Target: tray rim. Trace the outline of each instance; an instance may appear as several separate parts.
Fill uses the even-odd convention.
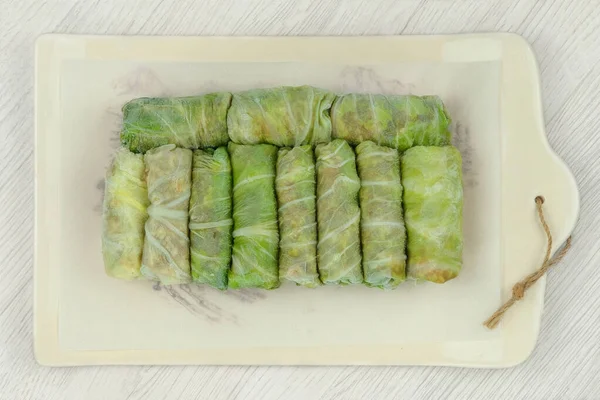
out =
[[[359,46],[365,54],[389,54],[389,61],[480,61],[501,59],[502,65],[502,135],[506,135],[502,151],[502,180],[503,300],[507,299],[513,284],[536,266],[535,262],[543,256],[544,234],[536,225],[533,197],[541,193],[548,200],[545,205],[556,244],[564,242],[575,226],[579,211],[579,196],[574,177],[565,164],[550,147],[544,128],[538,67],[531,46],[521,37],[513,33],[395,36],[298,37],[207,37],[111,36],[45,34],[36,40],[35,81],[35,197],[34,292],[34,337],[35,357],[40,364],[53,366],[123,364],[228,365],[437,365],[479,367],[510,367],[525,361],[534,349],[539,331],[544,299],[545,277],[529,290],[526,297],[508,314],[502,324],[500,341],[454,342],[433,346],[429,343],[414,343],[409,346],[382,347],[376,358],[371,355],[376,346],[354,348],[350,353],[346,347],[311,348],[299,351],[292,348],[196,351],[150,350],[113,351],[77,351],[61,349],[58,342],[58,313],[57,276],[52,276],[49,265],[53,254],[43,233],[49,232],[47,208],[60,199],[44,179],[45,141],[58,126],[57,100],[52,102],[61,60],[81,57],[103,59],[110,57],[133,59],[144,55],[166,60],[184,56],[188,62],[225,60],[222,52],[207,53],[198,51],[193,58],[184,53],[186,48],[225,46],[232,53],[240,49],[243,61],[257,59],[247,47],[277,46],[277,56],[261,54],[261,62],[269,59],[299,61],[297,48],[322,52],[334,44],[346,51]],[[458,360],[452,355],[464,352],[479,354],[504,348],[504,358],[497,362],[481,362],[476,356],[471,360]],[[521,244],[509,240],[514,229],[525,229],[532,234],[530,249],[523,249]],[[520,151],[514,142],[526,140],[535,147]],[[169,50],[158,54],[144,45],[149,42]],[[524,163],[533,157],[539,167],[523,171]],[[403,52],[380,52],[390,46],[402,48]],[[323,62],[340,61],[339,57],[324,57]],[[506,163],[505,154],[511,154],[511,163]],[[525,206],[525,198],[531,198],[530,206]],[[123,42],[121,46],[114,46],[115,39]],[[515,255],[515,248],[526,254]],[[525,185],[513,181],[518,177]],[[484,50],[475,54],[473,48]],[[136,53],[126,51],[136,47]],[[512,158],[520,160],[514,166]]]

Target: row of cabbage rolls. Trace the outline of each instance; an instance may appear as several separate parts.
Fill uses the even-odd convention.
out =
[[[151,279],[166,284],[197,282],[221,289],[246,287],[274,289],[284,280],[304,286],[363,284],[374,287],[394,288],[408,277],[442,283],[457,276],[462,264],[462,187],[460,154],[453,146],[415,146],[403,152],[369,141],[362,141],[354,148],[346,140],[337,139],[315,146],[278,147],[271,144],[229,144],[211,149],[192,150],[169,144],[150,149],[143,156],[121,147],[108,170],[104,206],[103,251],[107,275],[123,279]]]
[[[172,144],[189,149],[214,148],[227,145],[229,141],[240,144],[269,144],[284,147],[329,143],[333,139],[343,139],[355,146],[367,140],[403,151],[414,146],[441,146],[450,144],[449,118],[440,97],[432,96],[366,94],[353,94],[337,95],[329,91],[308,86],[256,89],[235,93],[220,92],[191,97],[139,98],[126,103],[123,108],[123,128],[121,134],[121,142],[133,152],[142,153],[165,144]]]

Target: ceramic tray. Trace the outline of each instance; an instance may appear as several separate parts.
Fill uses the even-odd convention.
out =
[[[556,243],[563,243],[574,227],[578,213],[578,193],[572,174],[550,148],[545,136],[537,65],[529,45],[518,36],[503,34],[449,36],[236,38],[218,37],[107,37],[50,35],[39,37],[36,54],[36,162],[35,305],[35,351],[38,362],[47,365],[131,364],[206,364],[331,365],[338,364],[401,365],[447,365],[481,367],[507,367],[526,359],[536,344],[543,306],[545,281],[541,279],[507,315],[499,328],[489,332],[481,323],[510,295],[512,285],[540,265],[545,247],[545,237],[536,216],[534,198],[543,194],[548,220]],[[393,292],[361,287],[324,287],[313,290],[287,285],[273,291],[247,290],[221,292],[197,285],[163,287],[147,282],[121,282],[104,276],[100,246],[103,178],[110,159],[119,144],[120,106],[134,97],[191,95],[218,90],[234,91],[260,87],[310,84],[339,92],[355,92],[437,94],[444,100],[452,117],[453,140],[464,158],[464,268],[458,278],[443,285],[406,283]]]

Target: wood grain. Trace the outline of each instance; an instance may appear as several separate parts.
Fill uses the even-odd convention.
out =
[[[600,203],[600,35],[600,3],[596,0],[379,0],[300,0],[198,1],[134,0],[76,1],[0,0],[0,247],[1,272],[0,289],[0,399],[183,399],[194,398],[227,399],[430,399],[600,399]],[[549,273],[546,305],[538,344],[532,356],[524,364],[508,370],[479,370],[440,368],[374,368],[176,367],[41,368],[34,361],[32,347],[33,179],[33,53],[35,37],[45,32],[115,34],[206,35],[352,35],[478,32],[511,31],[523,35],[532,45],[539,61],[549,142],[575,173],[581,193],[581,217],[575,232],[573,249],[563,262]]]

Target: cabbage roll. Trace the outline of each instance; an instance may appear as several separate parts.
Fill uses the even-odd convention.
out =
[[[227,144],[229,140],[227,132],[227,111],[231,102],[231,94],[222,92],[190,97],[158,98],[140,98],[132,100],[123,106],[123,126],[121,134],[121,142],[132,151],[143,153],[153,148],[168,144],[174,144],[183,148],[193,149],[222,146]]]
[[[312,147],[308,145],[298,147],[280,149],[278,155],[276,185],[280,234],[279,277],[307,287],[317,287],[320,283],[317,269],[316,254],[317,239],[316,208],[316,195],[315,167]]]
[[[316,147],[318,239],[318,267],[321,280],[324,284],[357,284],[363,281],[359,232],[360,214],[358,199],[360,184],[356,168],[354,151],[346,141],[337,139],[327,144],[321,144]]]
[[[270,145],[239,145],[229,142],[229,149],[233,174],[233,244],[231,269],[229,273],[229,288],[243,288],[248,287],[270,289],[279,287],[278,266],[277,262],[279,237],[277,222],[277,204],[275,192],[275,182],[277,147]]]
[[[102,250],[106,274],[115,278],[129,280],[137,279],[142,277],[140,272],[144,239],[144,227],[147,217],[148,198],[144,163],[141,155],[134,154],[121,147],[117,152],[110,166],[106,176],[103,210]]]
[[[364,141],[370,140],[377,144],[398,149],[404,151],[411,147],[419,145],[428,146],[441,146],[450,144],[451,135],[448,128],[451,121],[440,98],[436,96],[392,95],[370,94],[349,94],[337,98],[332,108],[333,138],[345,139],[353,145],[357,145]]]
[[[146,165],[148,192],[150,203],[148,210],[149,217],[145,226],[145,239],[141,271],[144,276],[150,279],[159,281],[165,285],[187,283],[191,280],[190,273],[190,266],[188,226],[188,216],[191,187],[192,150],[179,148],[172,144],[147,151],[144,157]]]
[[[367,140],[356,147],[358,170],[361,183],[360,193],[361,223],[361,242],[362,246],[364,282],[369,286],[387,289],[396,287],[405,280],[405,271],[406,257],[405,253],[406,237],[402,208],[402,188],[400,176],[400,160],[398,150],[377,145]]]
[[[230,160],[226,147],[220,147],[215,150],[210,149],[194,151],[193,158],[192,183],[189,216],[189,222],[191,245],[191,272],[193,281],[206,284],[222,290],[227,288],[227,276],[231,260],[232,200],[231,187],[232,183]]]
[[[333,93],[320,89],[307,86],[298,87],[281,87],[266,89],[256,89],[234,94],[227,119],[229,136],[233,142],[243,144],[252,144],[265,143],[280,146],[295,146],[330,142],[331,136],[331,130],[330,109],[335,98]]]
[[[401,170],[404,189],[404,198],[405,220],[407,231],[408,276],[415,279],[442,283],[457,276],[462,266],[463,235],[462,225],[463,192],[462,183],[461,156],[458,150],[450,145],[445,147],[414,147],[405,152],[401,161]]]

